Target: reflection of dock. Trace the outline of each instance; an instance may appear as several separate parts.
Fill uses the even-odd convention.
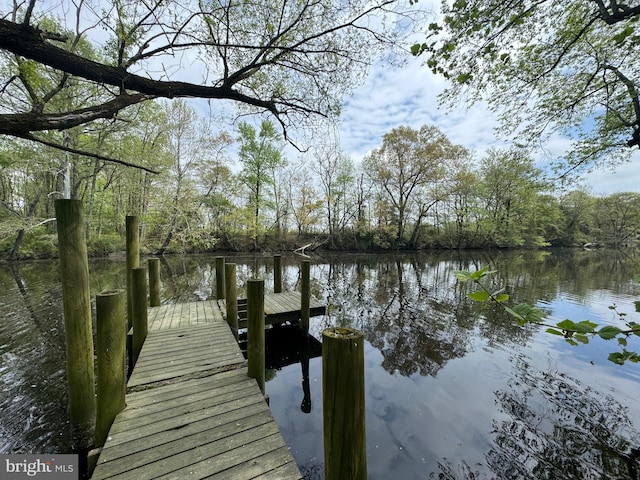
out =
[[[310,358],[322,357],[322,346],[321,342],[311,335],[305,334],[295,325],[284,325],[280,327],[265,330],[265,367],[267,370],[274,369],[278,370],[284,367],[306,361]],[[247,333],[244,332],[239,334],[239,344],[243,352],[246,352]]]
[[[118,414],[112,426],[92,478],[96,479],[119,478],[245,478],[302,479],[301,475],[283,439],[255,380],[247,376],[246,362],[223,316],[224,301],[209,301],[167,305],[149,309],[149,331],[127,386],[126,408]],[[300,315],[300,293],[293,293],[265,295],[265,322],[278,323],[297,320]],[[311,300],[311,316],[324,313],[324,306]],[[281,327],[273,330],[285,330],[292,327]]]

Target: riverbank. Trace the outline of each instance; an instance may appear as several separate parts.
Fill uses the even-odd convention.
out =
[[[314,235],[283,235],[279,238],[266,236],[255,246],[251,238],[242,238],[235,241],[216,239],[214,248],[197,248],[188,244],[174,242],[160,254],[154,242],[147,240],[141,241],[141,254],[149,256],[160,255],[223,255],[244,253],[249,254],[270,254],[291,252],[307,255],[313,252],[348,252],[371,253],[442,251],[454,250],[471,251],[488,249],[482,245],[453,246],[438,242],[436,237],[432,242],[422,242],[419,247],[400,243],[394,245],[388,244],[380,245],[370,237]],[[50,259],[58,258],[57,234],[26,234],[16,255],[11,241],[0,242],[0,261]],[[117,235],[105,235],[100,237],[91,239],[87,242],[88,256],[92,258],[116,258],[125,256],[125,238]],[[551,244],[543,246],[516,246],[492,247],[499,251],[528,249],[537,250],[544,250],[552,248],[573,248],[577,249],[606,247],[606,245],[592,242],[588,244],[555,245]]]

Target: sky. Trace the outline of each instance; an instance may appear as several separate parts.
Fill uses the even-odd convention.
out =
[[[400,68],[379,64],[373,65],[364,84],[346,98],[339,126],[341,149],[355,161],[359,161],[370,151],[381,146],[382,136],[394,128],[404,124],[418,130],[422,125],[437,125],[453,143],[462,145],[474,152],[477,159],[490,147],[509,147],[509,142],[495,131],[498,123],[485,105],[477,104],[469,109],[462,107],[451,110],[438,106],[437,96],[446,88],[445,80],[431,73],[420,58],[408,58],[406,65]],[[619,165],[614,172],[609,168],[600,168],[582,178],[593,195],[604,195],[624,191],[640,191],[640,150],[633,155],[632,161]],[[568,139],[556,137],[540,152],[537,159],[541,166],[562,155],[570,143]]]

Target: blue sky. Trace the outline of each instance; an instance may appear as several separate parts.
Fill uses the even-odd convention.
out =
[[[438,107],[437,95],[446,87],[445,79],[434,76],[422,63],[422,59],[408,58],[407,64],[400,68],[378,64],[373,66],[365,83],[346,98],[339,126],[341,148],[357,162],[371,150],[380,146],[383,135],[399,125],[407,125],[415,129],[427,124],[437,125],[453,143],[460,144],[475,152],[477,158],[481,158],[484,152],[491,147],[507,147],[510,143],[496,133],[497,122],[485,105],[478,104],[469,109],[462,107],[450,110]],[[630,162],[619,165],[614,172],[611,168],[599,169],[583,177],[585,184],[590,188],[593,195],[604,195],[621,191],[640,191],[640,151],[636,151]],[[555,137],[548,142],[540,152],[537,159],[543,165],[565,153],[570,143],[567,138]]]

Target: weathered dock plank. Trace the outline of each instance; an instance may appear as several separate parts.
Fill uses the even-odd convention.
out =
[[[265,325],[276,324],[286,322],[294,322],[300,320],[301,304],[301,292],[293,292],[271,293],[265,295],[264,300]],[[326,314],[326,306],[314,298],[310,298],[310,316],[319,316]],[[238,299],[239,323],[239,328],[246,328],[247,324],[246,319],[246,299]],[[226,305],[225,300],[218,300],[217,303],[220,310],[226,316]]]
[[[286,478],[301,478],[260,391],[255,381],[247,377],[245,368],[203,378],[156,388],[150,391],[129,394],[126,409],[119,415],[110,432],[107,444],[100,457],[93,479],[122,478],[203,478],[222,473],[222,478],[253,478],[277,469],[288,474]],[[252,476],[239,476],[243,470],[250,472]],[[278,451],[275,459],[264,455]],[[224,471],[235,468],[233,477]]]
[[[302,479],[301,475],[283,439],[255,380],[247,376],[246,362],[234,337],[224,319],[216,300],[154,307],[149,310],[149,332],[127,387],[126,407],[115,419],[93,475],[92,479],[180,479],[187,478],[254,479]]]
[[[226,369],[245,365],[246,361],[235,343],[235,339],[226,325],[205,324],[186,327],[150,332],[142,348],[140,356],[127,385],[128,390],[139,390],[157,382],[166,382],[186,376],[202,376]]]
[[[271,294],[265,295],[265,323],[275,323],[285,321],[295,321],[300,318],[301,302],[301,296],[300,292],[282,292],[284,293]],[[310,316],[324,315],[326,311],[326,306],[314,298],[310,298]]]
[[[216,300],[208,300],[210,301],[169,304],[151,308],[149,310],[148,318],[150,331],[155,330],[165,330],[214,323],[221,321],[224,323],[224,319]]]

